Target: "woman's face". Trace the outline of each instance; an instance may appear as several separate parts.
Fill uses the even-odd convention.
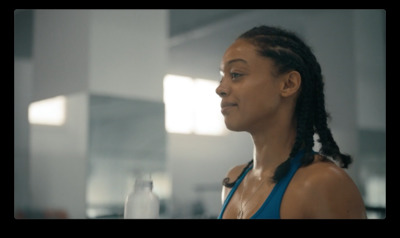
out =
[[[273,76],[274,69],[273,60],[259,55],[255,46],[247,41],[242,39],[237,39],[226,51],[222,59],[221,66],[221,75],[222,77],[220,85],[216,89],[217,94],[221,96],[221,111],[224,116],[227,128],[234,131],[249,131],[256,130],[260,126],[264,126],[273,123],[278,119],[276,115],[278,114],[281,101],[280,93],[281,81],[279,77]]]

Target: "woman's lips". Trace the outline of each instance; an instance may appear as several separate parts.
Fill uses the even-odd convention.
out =
[[[221,102],[221,113],[224,115],[230,110],[235,107],[237,106],[237,104],[232,102],[223,102],[225,101]]]

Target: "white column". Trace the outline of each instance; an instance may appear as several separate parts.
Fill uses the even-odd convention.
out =
[[[32,91],[34,101],[61,95],[67,96],[66,123],[59,127],[35,125],[31,125],[30,150],[30,177],[33,209],[65,209],[70,218],[86,218],[86,185],[88,157],[89,119],[89,99],[91,93],[124,97],[139,98],[162,102],[162,80],[165,73],[165,65],[167,50],[167,11],[162,10],[40,10],[34,10],[33,50],[34,76]]]

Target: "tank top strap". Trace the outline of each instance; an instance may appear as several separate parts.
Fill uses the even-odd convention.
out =
[[[290,168],[287,174],[276,184],[271,192],[263,204],[260,208],[250,219],[280,219],[280,208],[282,199],[287,187],[289,184],[292,178],[297,171],[301,164],[301,160],[303,157],[305,152],[302,150],[291,160],[290,164]]]
[[[288,173],[276,184],[269,195],[260,208],[250,219],[280,219],[280,208],[282,199],[288,185],[296,172],[301,165],[301,160],[305,153],[304,149],[297,153],[297,155],[291,159],[290,166]],[[253,166],[254,165],[250,165],[246,170],[238,179],[235,184],[232,188],[224,202],[220,213],[217,219],[222,219],[223,214],[227,206],[233,195],[244,178]],[[313,151],[314,154],[318,153]]]
[[[220,213],[218,217],[218,219],[222,219],[222,216],[226,208],[226,207],[231,199],[233,195],[244,178],[251,169],[252,169],[253,165],[252,163],[245,171],[237,180],[226,198],[224,202]]]

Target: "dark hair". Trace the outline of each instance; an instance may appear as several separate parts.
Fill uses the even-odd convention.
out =
[[[286,175],[290,167],[290,161],[301,149],[306,152],[301,161],[302,166],[309,165],[313,160],[314,133],[317,133],[319,137],[318,142],[322,143],[319,153],[325,157],[329,157],[338,162],[342,168],[347,168],[352,161],[351,156],[341,153],[338,146],[333,138],[331,131],[327,125],[327,121],[330,117],[325,108],[324,95],[324,84],[320,65],[317,60],[311,49],[295,34],[277,27],[263,26],[253,28],[239,36],[238,39],[245,39],[257,46],[259,55],[273,59],[278,75],[293,70],[298,71],[301,76],[301,88],[299,96],[297,100],[294,115],[297,121],[297,130],[295,142],[288,159],[277,167],[272,179],[277,182]],[[237,180],[229,184],[229,178],[223,179],[223,185],[227,187],[233,187]],[[252,161],[250,161],[239,176],[239,178],[252,163]]]

